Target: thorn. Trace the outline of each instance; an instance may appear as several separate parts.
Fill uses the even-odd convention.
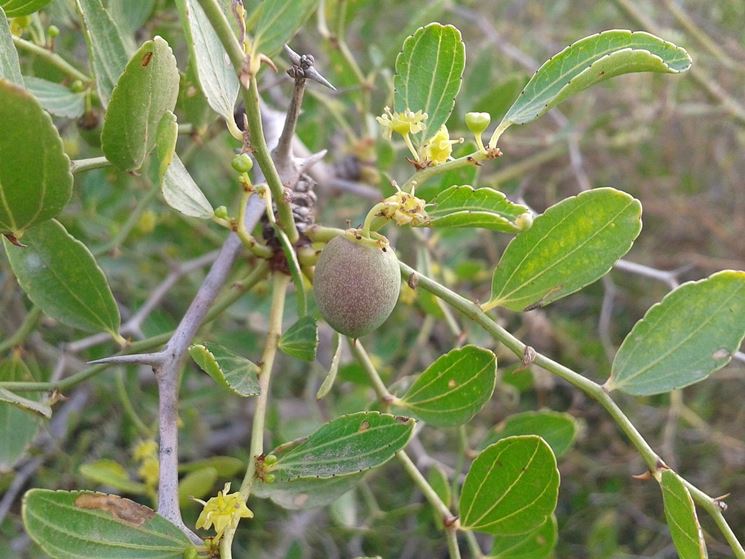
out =
[[[306,158],[299,159],[298,158],[296,162],[300,173],[305,173],[316,164],[322,160],[326,155],[328,150],[324,149],[311,155]]]
[[[5,233],[4,235],[9,242],[15,246],[21,248],[26,248],[27,245],[23,244],[14,234],[10,233]]]
[[[162,364],[164,360],[164,355],[161,351],[157,353],[136,354],[116,355],[88,362],[88,364],[94,365],[97,364],[134,364],[149,365],[154,367]]]
[[[632,475],[632,478],[639,480],[646,481],[652,479],[652,473],[649,471],[645,471],[644,473]]]
[[[294,69],[290,75],[295,79],[308,79],[316,82],[334,91],[337,89],[317,71],[313,66],[314,62],[312,55],[301,55],[292,50],[286,43],[284,47],[285,52],[291,63]]]

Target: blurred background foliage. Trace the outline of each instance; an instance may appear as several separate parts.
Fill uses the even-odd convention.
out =
[[[411,173],[400,145],[395,151],[380,137],[374,117],[391,104],[393,61],[406,35],[432,20],[457,25],[466,43],[467,65],[462,91],[449,124],[451,135],[468,137],[461,117],[468,111],[489,111],[496,122],[536,67],[574,40],[607,28],[648,29],[690,51],[695,71],[677,78],[647,74],[624,76],[575,97],[533,125],[512,128],[502,139],[503,158],[420,190],[428,198],[441,186],[458,182],[499,188],[538,211],[591,186],[616,186],[640,199],[644,208],[644,230],[626,259],[658,270],[641,273],[616,268],[607,278],[545,309],[517,315],[503,311],[502,322],[532,346],[596,380],[605,380],[615,349],[637,319],[676,283],[745,265],[745,2],[729,0],[497,1],[327,0],[321,18],[313,17],[292,43],[294,50],[315,55],[316,64],[339,90],[333,94],[310,85],[298,133],[310,150],[329,149],[326,161],[341,180],[318,186],[318,223],[339,227],[359,225],[371,202],[345,190],[346,182],[363,183],[386,194]],[[574,449],[560,459],[562,482],[557,515],[560,539],[555,556],[577,558],[676,557],[662,517],[662,502],[655,484],[631,478],[645,467],[602,410],[577,391],[537,370],[526,370],[498,348],[501,376],[493,401],[468,427],[469,446],[477,449],[490,430],[513,413],[544,408],[572,413],[580,427]],[[74,199],[60,218],[69,231],[97,253],[126,321],[175,267],[220,247],[225,232],[170,210],[157,196],[147,173],[137,177],[101,168],[76,176]],[[239,531],[237,557],[307,558],[384,554],[388,558],[443,557],[447,554],[432,512],[395,462],[369,475],[363,484],[328,508],[286,512],[267,501],[252,501],[255,519]],[[109,487],[81,474],[80,466],[104,459],[117,461],[133,480],[140,480],[132,449],[156,424],[157,394],[151,370],[131,368],[110,369],[66,394],[75,405],[56,432],[42,427],[26,458],[7,459],[0,469],[0,494],[21,480],[27,486],[64,489]],[[732,493],[728,515],[738,537],[745,538],[745,442],[742,437],[745,422],[743,362],[734,361],[708,381],[669,396],[620,399],[642,434],[689,480],[711,494]],[[133,46],[159,33],[173,46],[183,77],[178,122],[193,124],[179,142],[179,153],[214,206],[234,203],[239,193],[229,166],[235,144],[199,95],[192,96],[188,54],[176,8],[166,0],[108,0],[109,8]],[[346,356],[333,395],[318,403],[314,397],[325,370],[281,355],[273,391],[270,446],[306,434],[331,416],[368,407],[373,398],[359,367]],[[226,394],[190,362],[185,365],[180,413],[183,463],[218,455],[246,459],[252,403]],[[365,341],[389,383],[418,371],[453,346],[458,337],[431,297],[407,290],[389,322]],[[486,231],[453,230],[429,238],[432,274],[475,300],[487,300],[491,272],[509,238]],[[109,342],[75,354],[65,346],[82,335],[43,317],[21,349],[5,352],[2,374],[30,375],[39,380],[82,370],[86,361],[112,353]],[[266,324],[266,286],[259,284],[199,334],[257,360]],[[75,3],[56,0],[18,33],[33,41],[52,23],[61,29],[54,49],[82,69],[88,62]],[[203,267],[182,276],[134,337],[165,333],[176,325],[204,275]],[[94,100],[80,119],[56,118],[71,159],[97,156],[101,113]],[[425,427],[410,450],[422,467],[458,468],[459,433]],[[3,257],[0,261],[0,331],[5,339],[21,325],[29,307]],[[6,508],[0,528],[0,557],[42,557],[42,552],[23,535],[17,499]],[[270,107],[286,108],[292,80],[264,70],[262,95]],[[401,258],[412,264],[423,256],[411,231],[389,230]],[[64,75],[38,59],[21,52],[24,74],[66,84]],[[236,473],[226,462],[197,484],[192,494],[211,495]],[[491,341],[474,326],[457,323],[461,339],[491,347]],[[321,329],[321,363],[329,362],[330,330]],[[246,274],[253,262],[246,256],[234,270],[235,279]],[[199,507],[186,501],[185,522],[194,524]],[[725,546],[711,542],[713,556],[729,556]],[[286,325],[294,319],[291,299]]]

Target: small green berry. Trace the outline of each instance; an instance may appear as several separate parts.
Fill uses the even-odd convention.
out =
[[[82,81],[80,80],[74,80],[70,86],[71,91],[78,93],[84,91],[85,87]]]
[[[264,479],[265,483],[269,484],[274,483],[275,479],[276,481],[276,476],[273,474],[267,474]]]
[[[253,161],[250,156],[246,153],[242,153],[235,156],[232,161],[231,164],[234,170],[239,173],[247,173],[252,169],[253,165]]]
[[[50,25],[47,30],[47,34],[48,34],[50,38],[55,38],[60,35],[60,31],[58,27],[54,25]]]
[[[273,454],[268,454],[264,459],[264,461],[265,465],[270,466],[276,464],[278,460],[277,456]]]
[[[224,206],[220,206],[214,210],[214,214],[216,218],[222,219],[226,219],[226,220],[230,218],[227,208]]]
[[[481,112],[470,112],[465,115],[465,122],[468,128],[473,134],[478,135],[482,134],[488,127],[491,121],[491,117],[489,113]]]

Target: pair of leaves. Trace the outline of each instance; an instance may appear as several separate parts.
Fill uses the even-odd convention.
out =
[[[527,207],[511,202],[502,192],[489,188],[481,188],[475,189],[468,185],[457,185],[446,189],[438,194],[432,201],[433,208],[427,210],[430,219],[426,226],[436,228],[452,228],[477,227],[507,233],[517,233],[524,229],[529,221],[521,221],[521,216],[530,216],[530,211]]]
[[[81,491],[56,491],[33,489],[24,495],[22,513],[26,532],[49,556],[57,558],[80,557],[116,557],[120,559],[180,559],[193,549],[193,545],[181,530],[151,509],[125,498],[113,495]]]
[[[499,536],[514,536],[531,533],[544,525],[555,510],[558,498],[559,476],[555,456],[546,442],[538,436],[529,435],[505,438],[486,448],[474,461],[463,483],[459,507],[462,529],[485,532]]]
[[[24,236],[25,247],[14,246],[7,239],[3,239],[11,267],[20,285],[31,300],[47,315],[65,324],[89,332],[107,331],[117,336],[120,323],[119,311],[104,274],[85,245],[70,235],[57,220],[49,220],[28,230]]]
[[[280,446],[269,453],[278,459],[267,469],[274,477],[272,484],[260,481],[265,475],[261,471],[255,486],[256,495],[270,498],[285,508],[304,508],[328,504],[353,487],[361,478],[365,471],[381,466],[407,445],[413,431],[414,420],[376,412],[361,412],[339,417],[324,425],[309,436]]]
[[[434,426],[445,427],[465,424],[476,415],[491,397],[496,383],[496,357],[491,351],[471,345],[451,351],[435,360],[414,382],[405,394],[397,401],[397,405],[416,417]]]
[[[395,63],[394,90],[394,111],[402,113],[407,109],[416,112],[420,110],[429,116],[424,122],[424,130],[415,136],[415,142],[422,144],[437,132],[442,125],[446,123],[454,107],[456,97],[460,89],[465,62],[465,47],[458,29],[450,25],[433,23],[419,29],[406,39]]]
[[[630,394],[649,395],[663,393],[699,382],[729,363],[745,337],[745,272],[729,270],[716,273],[705,279],[684,284],[671,292],[659,303],[650,308],[624,340],[614,359],[611,375],[605,387],[610,390],[618,389]]]
[[[490,308],[501,306],[517,311],[543,306],[574,292],[602,277],[629,249],[641,230],[641,204],[628,194],[611,188],[598,188],[561,201],[536,218],[531,227],[514,238],[504,252],[493,274],[491,300],[483,307]]]

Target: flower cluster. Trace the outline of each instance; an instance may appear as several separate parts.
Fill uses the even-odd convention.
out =
[[[390,196],[383,201],[380,215],[388,219],[392,220],[398,225],[408,225],[417,226],[425,224],[430,220],[425,210],[425,201],[411,194],[399,190],[395,195]]]
[[[214,541],[219,541],[226,529],[229,527],[234,529],[242,518],[253,518],[253,513],[246,505],[239,492],[229,493],[231,484],[227,482],[222,491],[218,492],[217,496],[211,498],[206,502],[199,499],[193,499],[203,505],[203,509],[198,518],[196,524],[196,528],[210,529],[213,525],[216,533]]]
[[[154,439],[146,439],[137,443],[133,449],[133,459],[141,464],[137,473],[149,488],[154,488],[158,485],[159,472],[158,445]]]
[[[407,109],[402,113],[392,113],[390,107],[384,107],[384,115],[375,118],[383,128],[385,137],[390,140],[392,136],[393,131],[404,137],[421,132],[424,128],[424,122],[429,116],[420,110],[415,113]]]
[[[463,141],[462,139],[458,140],[450,140],[448,130],[446,126],[442,125],[435,135],[424,145],[424,153],[425,159],[435,165],[439,165],[445,163],[450,159],[452,152],[452,145]]]

